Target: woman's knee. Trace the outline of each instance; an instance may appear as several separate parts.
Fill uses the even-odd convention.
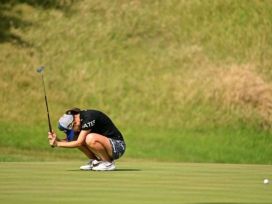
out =
[[[89,133],[91,134],[88,134],[85,140],[85,143],[90,147],[94,147],[97,141],[97,136],[98,138],[97,134],[93,133]]]

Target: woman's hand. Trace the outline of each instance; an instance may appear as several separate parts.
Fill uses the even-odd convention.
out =
[[[57,137],[55,133],[53,132],[48,132],[48,137],[49,143],[51,147],[57,147]]]

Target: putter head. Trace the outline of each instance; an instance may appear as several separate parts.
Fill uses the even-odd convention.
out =
[[[44,69],[44,66],[40,66],[42,67],[38,67],[37,70],[38,73],[42,73]]]

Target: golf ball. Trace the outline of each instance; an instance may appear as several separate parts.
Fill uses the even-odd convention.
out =
[[[269,184],[269,179],[264,179],[263,183],[265,184]]]

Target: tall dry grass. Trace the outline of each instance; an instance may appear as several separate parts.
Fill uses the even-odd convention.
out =
[[[36,67],[46,65],[45,78],[52,122],[56,129],[58,119],[65,109],[75,106],[100,109],[109,114],[125,135],[128,146],[128,155],[136,157],[175,159],[179,161],[214,162],[271,163],[271,135],[265,131],[260,131],[259,126],[270,127],[271,121],[271,107],[272,53],[272,5],[270,0],[257,1],[217,0],[158,0],[154,1],[134,0],[118,1],[84,0],[75,2],[70,10],[38,7],[19,1],[10,11],[10,15],[21,19],[24,24],[20,27],[10,21],[12,33],[28,43],[20,44],[5,42],[0,44],[0,125],[1,131],[0,146],[23,149],[48,150],[46,135],[47,121],[41,79],[36,72]]]
[[[217,86],[217,90],[220,94],[216,95],[220,98],[223,106],[230,107],[235,107],[241,109],[244,115],[252,115],[252,112],[256,112],[261,118],[261,125],[265,128],[270,128],[272,124],[272,86],[271,82],[265,81],[263,77],[254,71],[254,67],[251,65],[234,65],[227,69],[222,71],[218,73],[218,79],[216,80]]]
[[[246,121],[259,115],[266,125],[271,120],[269,110],[270,84],[265,82],[272,79],[270,54],[271,50],[271,36],[272,8],[269,1],[218,1],[214,0],[204,1],[139,1],[119,1],[111,2],[94,0],[75,2],[69,14],[57,9],[40,10],[25,4],[18,4],[13,11],[25,21],[32,24],[23,28],[13,26],[12,32],[28,42],[30,46],[20,46],[9,43],[0,44],[0,65],[1,111],[3,120],[30,123],[44,121],[44,105],[40,78],[35,72],[36,67],[46,65],[46,82],[51,112],[55,121],[65,108],[72,106],[91,107],[104,110],[126,124],[138,124],[139,120],[143,125],[183,127],[206,126],[215,123],[221,124],[242,118]],[[250,64],[254,64],[254,68],[241,68],[238,64]],[[267,75],[266,81],[262,78],[263,74]]]

